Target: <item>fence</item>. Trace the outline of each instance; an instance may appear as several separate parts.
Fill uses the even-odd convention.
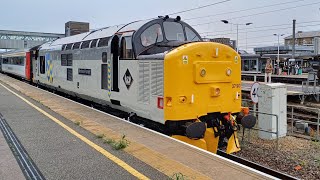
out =
[[[291,133],[294,134],[294,122],[299,122],[306,123],[316,126],[316,139],[319,140],[320,140],[319,134],[320,116],[320,109],[318,108],[314,108],[302,106],[290,105],[288,105],[288,109],[290,109],[290,115],[288,112],[288,118],[287,118],[291,123]],[[296,109],[302,110],[306,110],[308,112],[316,112],[317,114],[318,115],[314,118],[317,119],[317,122],[312,121],[303,119],[299,119],[295,117],[295,110],[298,110]]]
[[[254,130],[258,132],[262,132],[274,134],[276,135],[276,149],[280,148],[279,147],[279,119],[278,115],[274,114],[271,114],[257,111],[251,110],[250,109],[250,113],[255,114],[256,114],[257,119],[257,123],[256,126],[250,129],[249,128],[248,137],[248,142],[251,143],[250,140],[251,134],[251,130]],[[257,126],[259,122],[259,115],[266,115],[271,116],[271,121],[273,116],[274,117],[276,118],[276,126],[275,131],[266,129],[262,129],[258,127]],[[244,140],[244,130],[243,128],[242,143]]]

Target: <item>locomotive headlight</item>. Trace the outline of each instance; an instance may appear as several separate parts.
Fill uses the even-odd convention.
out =
[[[215,95],[218,96],[220,95],[220,88],[215,88]]]
[[[215,97],[221,96],[220,95],[221,91],[219,87],[215,86],[212,86],[210,89],[210,96]]]
[[[229,76],[231,76],[232,72],[232,71],[229,67],[226,71],[226,75]]]
[[[206,71],[203,67],[203,69],[201,69],[200,73],[201,77],[207,76],[206,75]]]

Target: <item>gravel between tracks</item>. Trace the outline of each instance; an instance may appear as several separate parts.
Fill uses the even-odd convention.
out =
[[[242,150],[235,155],[239,156],[265,166],[275,170],[283,172],[298,178],[305,179],[320,179],[320,142],[314,142],[310,140],[307,140],[290,136],[284,137],[279,139],[279,150],[276,149],[276,140],[264,140],[257,138],[257,132],[251,132],[250,143],[242,143]]]

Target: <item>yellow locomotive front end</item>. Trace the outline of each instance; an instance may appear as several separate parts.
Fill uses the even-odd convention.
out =
[[[228,46],[222,44],[210,42],[195,42],[180,46],[166,54],[164,62],[164,115],[167,125],[172,131],[171,135],[175,138],[209,151],[216,153],[218,146],[222,146],[225,143],[227,147],[227,153],[232,153],[240,150],[237,134],[238,125],[237,127],[236,117],[242,111],[241,102],[241,60],[239,54]]]

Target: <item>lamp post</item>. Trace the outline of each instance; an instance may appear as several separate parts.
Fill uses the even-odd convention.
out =
[[[227,24],[236,25],[237,29],[237,37],[236,44],[237,54],[239,51],[238,45],[239,35],[239,25],[243,25],[247,26],[252,24],[254,23],[247,23],[243,24],[235,23],[230,23],[229,21],[225,20],[220,20],[224,23]]]
[[[278,69],[280,69],[280,65],[279,67],[280,63],[280,36],[284,36],[286,34],[275,34],[273,35],[278,37],[278,44],[277,59],[277,65]],[[279,74],[279,72],[276,73]]]

